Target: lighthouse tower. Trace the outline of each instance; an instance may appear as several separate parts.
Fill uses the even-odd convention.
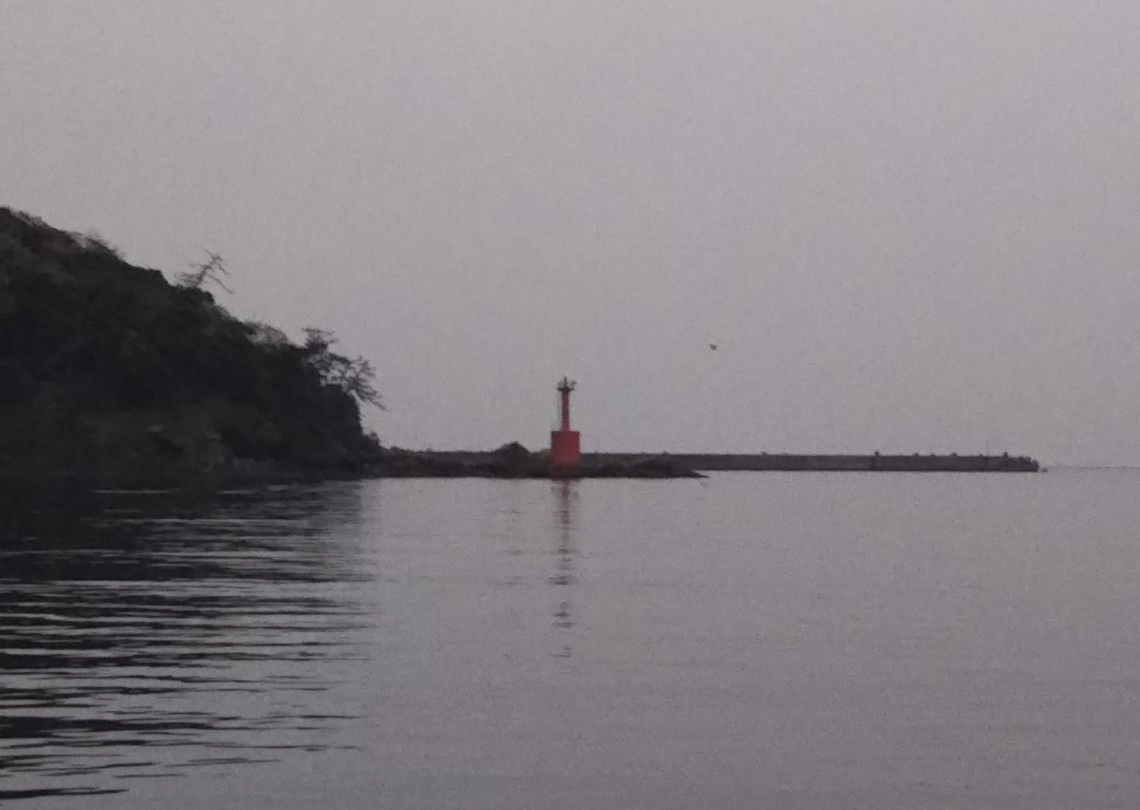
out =
[[[570,429],[570,393],[576,388],[576,383],[564,377],[556,387],[561,395],[561,420],[560,429],[551,432],[551,460],[552,472],[555,476],[562,477],[573,475],[577,472],[580,464],[580,433]]]

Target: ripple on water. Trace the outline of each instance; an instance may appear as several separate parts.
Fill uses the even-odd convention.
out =
[[[330,544],[321,529],[330,522],[352,521],[359,504],[352,484],[224,493],[199,502],[160,492],[11,492],[0,537],[0,800],[120,793],[127,789],[121,780],[182,777],[188,772],[275,761],[286,751],[340,747],[335,734],[321,737],[354,718],[334,709],[338,663],[358,659],[359,606],[351,602],[351,585],[362,577],[350,550]]]

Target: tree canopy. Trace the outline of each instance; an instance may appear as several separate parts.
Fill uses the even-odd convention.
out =
[[[160,271],[130,265],[101,239],[62,231],[26,214],[0,207],[0,380],[0,414],[6,427],[0,443],[0,470],[31,466],[114,467],[123,464],[217,468],[258,461],[290,467],[349,467],[378,450],[375,440],[362,433],[360,405],[380,405],[375,370],[366,358],[339,354],[333,333],[309,328],[299,344],[272,326],[240,321],[217,302],[207,286],[225,287],[225,263],[216,253],[171,284]]]

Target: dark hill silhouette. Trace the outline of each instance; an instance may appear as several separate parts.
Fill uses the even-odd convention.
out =
[[[146,481],[199,474],[262,475],[360,470],[380,453],[377,440],[361,432],[360,404],[378,401],[369,363],[336,353],[331,333],[308,329],[304,343],[291,342],[277,329],[236,319],[204,288],[209,274],[184,274],[180,283],[172,285],[160,271],[130,265],[100,239],[59,230],[27,214],[0,207],[0,471],[9,474],[65,474]]]

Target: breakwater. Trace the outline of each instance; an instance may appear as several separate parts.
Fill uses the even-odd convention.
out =
[[[1028,456],[994,455],[778,454],[641,453],[582,453],[581,477],[672,477],[700,472],[725,471],[884,472],[953,472],[957,473],[1040,472],[1040,463]],[[543,477],[549,475],[545,454],[529,452],[518,445],[509,445],[494,451],[409,451],[393,449],[379,471],[380,475],[457,477],[464,476],[519,477]]]
[[[553,469],[547,452],[531,452],[517,443],[512,443],[491,451],[410,451],[399,448],[385,448],[379,461],[371,469],[372,473],[381,477],[454,477],[533,478],[567,477],[582,478],[684,478],[701,477],[700,473],[684,463],[666,455],[656,454],[625,454],[620,458],[605,459],[583,455],[580,466],[570,474]]]
[[[918,455],[883,454],[853,455],[773,454],[708,454],[680,453],[652,455],[640,453],[596,453],[583,455],[584,462],[588,460],[598,464],[627,463],[632,460],[653,457],[667,458],[696,471],[796,471],[839,472],[1040,472],[1040,463],[1028,456],[992,455]]]

